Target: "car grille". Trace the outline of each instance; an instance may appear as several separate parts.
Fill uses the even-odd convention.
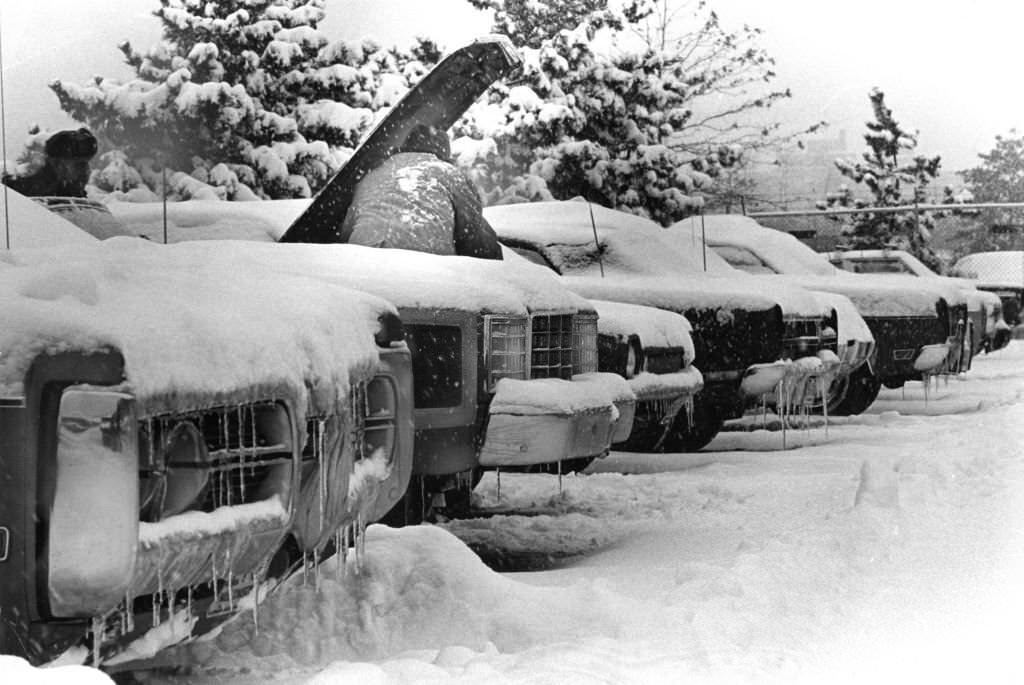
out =
[[[570,379],[573,374],[573,316],[569,314],[535,314],[532,318],[531,343],[531,368],[530,377],[535,378],[553,378]]]
[[[785,318],[785,332],[783,354],[785,358],[794,359],[815,354],[824,349],[830,349],[836,353],[836,338],[828,339],[828,344],[822,339],[823,321],[817,318]]]

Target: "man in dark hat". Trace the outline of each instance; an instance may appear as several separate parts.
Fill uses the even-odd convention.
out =
[[[65,130],[52,134],[45,144],[45,162],[43,167],[34,173],[20,177],[4,175],[3,184],[24,195],[37,197],[46,196],[86,197],[86,186],[90,173],[90,161],[97,151],[97,141],[91,132],[84,127],[77,130]]]
[[[342,233],[349,235],[348,242],[368,246],[414,250],[444,255],[459,255],[501,260],[502,256],[496,234],[483,216],[481,199],[471,181],[451,161],[450,144],[446,132],[421,124],[412,130],[400,148],[360,180],[345,218]]]

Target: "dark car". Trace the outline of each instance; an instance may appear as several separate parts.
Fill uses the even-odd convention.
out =
[[[977,287],[967,279],[940,276],[907,251],[892,249],[879,250],[857,250],[835,251],[827,253],[830,262],[839,268],[856,273],[867,273],[890,277],[912,277],[928,279],[931,284],[946,285],[959,291],[967,301],[970,339],[972,355],[1002,349],[1010,340],[1010,329],[1003,317],[1001,300],[998,296]]]
[[[680,238],[691,233],[697,221],[706,244],[736,268],[760,275],[771,283],[793,283],[816,290],[843,294],[853,301],[874,335],[876,348],[870,364],[862,366],[850,376],[843,401],[837,409],[843,414],[856,414],[865,410],[876,398],[881,386],[900,387],[908,380],[917,380],[936,374],[959,372],[970,352],[970,343],[965,337],[968,323],[966,300],[948,287],[931,287],[924,279],[896,284],[877,278],[845,272],[833,266],[825,256],[814,251],[789,234],[760,226],[752,218],[735,215],[707,215],[677,223],[669,230],[678,232]]]

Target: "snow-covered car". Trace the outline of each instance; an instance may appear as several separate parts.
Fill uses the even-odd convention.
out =
[[[964,256],[955,263],[952,269],[953,275],[971,281],[979,289],[993,293],[1001,299],[1003,307],[1003,317],[1009,326],[1019,326],[1022,322],[1022,306],[1024,306],[1024,251],[1007,250],[1007,251],[975,253]]]
[[[853,250],[828,252],[827,257],[834,266],[854,273],[917,277],[929,279],[934,282],[944,283],[960,290],[967,301],[970,336],[973,354],[1000,349],[1008,343],[1010,338],[1010,328],[1004,320],[1001,299],[996,295],[978,288],[971,282],[965,279],[945,277],[936,273],[912,254],[903,250],[887,249],[883,250]]]
[[[779,288],[770,295],[700,271],[686,256],[666,242],[664,230],[647,219],[580,201],[511,204],[486,208],[485,215],[505,245],[527,258],[556,272],[567,287],[586,297],[645,305],[685,315],[692,325],[697,360],[705,383],[691,415],[679,414],[662,446],[669,451],[701,449],[717,434],[724,420],[740,416],[746,408],[770,393],[773,397],[784,380],[788,398],[799,391],[801,403],[810,380],[836,369],[837,324],[835,310],[809,293],[795,288]]]
[[[705,215],[677,222],[669,230],[676,233],[676,240],[702,240],[731,265],[770,280],[773,288],[776,283],[796,284],[818,291],[842,294],[851,300],[869,326],[875,340],[875,352],[869,364],[863,365],[850,375],[843,401],[837,409],[843,414],[857,414],[865,410],[876,398],[881,386],[900,387],[908,380],[920,379],[926,375],[959,371],[961,362],[971,346],[965,340],[967,317],[966,299],[947,286],[931,286],[923,279],[898,283],[842,271],[833,266],[824,255],[815,252],[791,235],[759,225],[751,218],[738,215]]]
[[[364,292],[275,272],[243,242],[166,246],[128,237],[99,242],[26,198],[8,190],[1,213],[9,221],[9,250],[0,253],[0,475],[0,651],[41,663],[57,657],[100,665],[150,656],[155,650],[202,635],[266,594],[269,576],[282,577],[305,563],[345,547],[398,502],[411,476],[413,431],[411,361],[394,305]]]

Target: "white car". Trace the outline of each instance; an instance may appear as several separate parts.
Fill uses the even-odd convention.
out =
[[[1001,299],[1003,307],[1003,316],[1008,325],[1018,327],[1022,322],[1021,312],[1024,301],[1024,251],[1008,251],[973,253],[961,258],[953,266],[952,273],[961,278],[970,280],[978,288],[995,294]]]

